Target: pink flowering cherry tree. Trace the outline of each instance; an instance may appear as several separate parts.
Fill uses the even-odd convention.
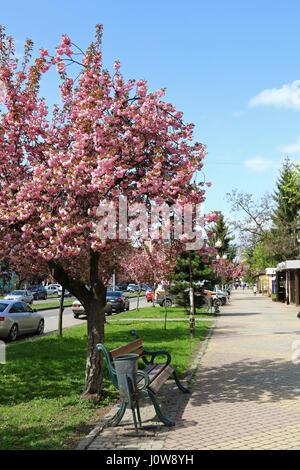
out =
[[[249,265],[243,265],[245,264],[231,262],[223,259],[213,260],[212,266],[217,276],[221,278],[223,282],[228,282],[242,277],[246,277],[250,275],[255,275],[256,271],[251,269]]]
[[[130,245],[129,239],[118,236],[118,229],[109,237],[99,236],[99,205],[109,203],[112,211],[117,209],[120,196],[126,196],[128,203],[159,204],[202,204],[205,192],[202,185],[193,183],[194,172],[201,171],[205,151],[202,144],[193,142],[193,124],[182,122],[183,114],[175,109],[173,105],[163,100],[164,90],[149,92],[146,80],[125,80],[120,71],[120,63],[116,60],[113,73],[102,67],[102,27],[97,25],[95,39],[81,57],[73,52],[79,50],[65,34],[54,54],[45,49],[40,49],[40,56],[32,60],[33,42],[26,41],[23,61],[16,57],[13,39],[6,35],[4,27],[0,27],[0,212],[0,254],[13,262],[17,272],[25,258],[34,259],[36,266],[46,267],[54,279],[81,301],[86,311],[88,337],[85,384],[82,396],[100,399],[102,386],[102,358],[95,345],[104,342],[104,307],[106,300],[106,285],[113,271]],[[57,69],[61,102],[50,111],[44,98],[40,96],[40,86],[43,75],[53,68]],[[116,225],[121,216],[117,212]]]

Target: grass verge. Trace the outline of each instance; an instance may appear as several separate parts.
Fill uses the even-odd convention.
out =
[[[118,393],[111,384],[105,364],[103,386],[104,384],[102,403],[94,404],[79,398],[84,383],[86,347],[87,340],[85,324],[64,331],[62,339],[55,334],[39,338],[16,342],[7,346],[6,364],[0,364],[0,450],[59,450],[75,448],[78,442],[88,433],[103,414],[114,404],[118,397]],[[210,327],[210,322],[197,323],[195,340],[190,339],[188,322],[170,322],[164,332],[162,322],[140,322],[138,325],[123,321],[105,325],[106,345],[109,350],[128,342],[133,338],[129,332],[134,327],[142,337],[145,347],[151,350],[164,349],[172,354],[172,363],[178,371],[180,376],[188,369],[191,358]]]
[[[59,301],[57,302],[48,302],[37,304],[33,304],[32,307],[33,308],[38,310],[52,308],[57,308],[60,306],[60,302]],[[72,305],[74,301],[75,300],[64,301],[64,307],[67,307]]]
[[[132,310],[125,313],[118,314],[118,319],[146,318],[159,319],[163,319],[165,315],[165,308],[158,306],[153,307],[151,303],[151,306],[149,307],[140,308],[139,310]],[[184,318],[189,319],[189,311],[181,307],[167,307],[167,318]],[[196,313],[195,318],[207,318],[209,317],[214,318],[216,315],[213,313],[206,313],[206,307],[196,308]]]

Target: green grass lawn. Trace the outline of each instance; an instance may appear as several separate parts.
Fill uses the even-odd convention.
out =
[[[103,400],[99,405],[78,398],[84,386],[86,346],[87,340],[85,324],[64,331],[62,339],[55,334],[33,339],[18,341],[9,345],[6,352],[6,364],[0,364],[0,450],[72,449],[93,427],[99,418],[118,399],[118,393],[111,385],[105,365]],[[193,353],[198,350],[200,342],[208,331],[211,322],[197,322],[195,339],[189,339],[189,322],[169,322],[164,332],[162,322],[141,322],[133,325],[130,320],[126,322],[116,322],[105,325],[106,347],[111,349],[126,343],[133,339],[129,330],[135,328],[141,336],[145,347],[151,350],[166,349],[172,354],[172,363],[177,369],[180,376],[188,369]]]
[[[38,304],[32,304],[32,308],[37,309],[37,310],[51,308],[58,307],[60,306],[60,302],[58,301],[54,302],[45,302]],[[64,307],[70,306],[73,304],[74,300],[65,300],[64,303]]]
[[[136,293],[124,293],[125,296],[129,298],[137,298],[138,296],[138,294]],[[145,297],[146,294],[144,293],[140,293],[139,297]]]
[[[153,307],[151,303],[150,305],[152,306],[141,308],[137,311],[136,309],[118,315],[117,318],[129,318],[127,319],[134,318],[158,318],[163,319],[165,314],[165,308],[157,306]],[[189,319],[190,314],[188,309],[185,309],[181,307],[167,307],[167,318],[185,318]],[[206,313],[206,307],[196,308],[196,313],[195,318],[212,317],[213,319],[216,315],[213,313],[209,313],[211,314]]]

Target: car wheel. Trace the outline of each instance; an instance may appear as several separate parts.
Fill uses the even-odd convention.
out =
[[[172,301],[170,299],[166,299],[165,301],[164,299],[163,306],[169,307],[172,306]]]
[[[11,329],[7,338],[9,342],[15,341],[18,335],[18,326],[15,324],[14,323]]]
[[[79,315],[74,313],[73,312],[73,317],[76,319],[80,318],[79,317]]]
[[[44,332],[44,320],[40,320],[37,331],[36,332],[37,335],[42,335]]]
[[[126,311],[129,311],[130,308],[129,303],[127,307],[126,306]]]

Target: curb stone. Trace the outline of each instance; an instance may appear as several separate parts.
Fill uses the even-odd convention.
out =
[[[112,407],[108,414],[103,417],[100,421],[93,429],[78,445],[74,450],[87,450],[99,433],[101,433],[106,426],[108,421],[116,414],[119,408],[119,402]],[[208,332],[205,338],[197,355],[189,369],[184,379],[184,382],[189,383],[194,375],[197,369],[198,365],[206,350],[210,339],[214,331],[217,324],[217,319],[215,319]],[[167,429],[165,438],[166,438],[168,431]]]

